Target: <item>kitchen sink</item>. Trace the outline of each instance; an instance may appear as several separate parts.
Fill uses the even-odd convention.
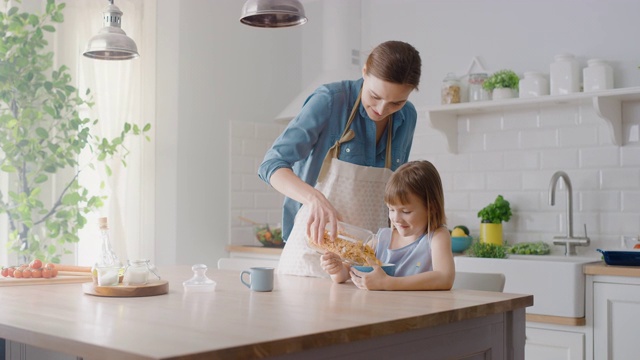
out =
[[[584,264],[599,261],[599,258],[554,256],[550,255],[511,255],[505,259],[481,258],[462,256],[454,256],[456,271],[467,272],[492,273],[503,273],[506,278],[504,293],[530,294],[534,295],[534,305],[527,308],[525,312],[533,314],[577,318],[585,317],[585,276],[582,269]]]

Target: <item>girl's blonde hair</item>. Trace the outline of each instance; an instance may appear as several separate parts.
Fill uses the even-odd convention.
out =
[[[428,232],[434,231],[438,228],[446,224],[444,196],[441,179],[437,170],[431,162],[424,160],[412,161],[404,164],[398,168],[391,177],[386,185],[384,199],[385,203],[392,205],[404,205],[408,203],[409,194],[413,194],[420,198],[427,210],[427,216]]]

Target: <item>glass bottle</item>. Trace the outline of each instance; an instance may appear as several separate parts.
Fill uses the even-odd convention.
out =
[[[101,245],[98,258],[96,260],[92,268],[92,276],[95,283],[100,286],[110,286],[117,285],[121,276],[123,275],[124,270],[121,262],[116,254],[113,250],[110,240],[109,233],[108,222],[106,217],[102,217],[98,219],[99,227]]]
[[[484,82],[488,79],[488,73],[473,73],[469,75],[468,80],[469,102],[482,101],[490,100],[490,93],[485,89],[483,87]]]
[[[460,103],[461,88],[459,78],[453,73],[448,73],[444,79],[441,86],[441,104],[449,104]]]

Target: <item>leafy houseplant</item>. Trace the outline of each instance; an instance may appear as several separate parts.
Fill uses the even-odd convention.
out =
[[[482,223],[491,223],[498,224],[509,221],[512,215],[510,204],[502,195],[498,195],[494,202],[489,204],[484,208],[478,212],[478,216],[481,220]]]
[[[0,14],[0,143],[0,171],[7,174],[9,181],[8,192],[0,190],[0,215],[7,215],[10,232],[8,246],[24,262],[37,258],[44,261],[59,262],[62,255],[70,253],[66,246],[80,241],[76,233],[86,225],[85,215],[103,206],[104,196],[94,195],[78,181],[79,174],[86,169],[95,169],[96,164],[103,163],[108,176],[112,173],[107,161],[118,155],[124,165],[128,151],[124,144],[126,136],[142,134],[150,129],[149,123],[142,128],[126,123],[119,136],[109,139],[94,135],[91,131],[98,121],[80,117],[79,107],[92,107],[91,99],[83,99],[73,85],[67,66],[53,67],[53,52],[48,50],[45,35],[56,30],[52,23],[63,23],[65,3],[56,4],[54,0],[47,0],[45,14],[33,14],[22,12],[15,6]],[[87,164],[81,164],[78,156],[84,150],[90,151],[93,157]],[[54,174],[58,193],[44,195],[50,185]],[[87,97],[91,94],[88,89],[83,96]]]
[[[480,229],[480,242],[485,242],[503,246],[502,231],[502,222],[506,222],[510,220],[512,214],[509,202],[504,199],[502,195],[498,195],[494,202],[489,204],[481,210],[477,214],[481,220]]]
[[[487,80],[484,81],[483,86],[486,90],[491,91],[497,88],[502,88],[517,89],[519,85],[519,77],[514,71],[505,69],[496,72],[490,76]]]

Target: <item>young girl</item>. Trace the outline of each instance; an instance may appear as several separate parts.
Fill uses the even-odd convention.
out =
[[[376,250],[376,256],[382,263],[396,264],[396,272],[394,277],[389,276],[377,265],[371,273],[363,273],[342,262],[339,256],[333,253],[326,253],[321,258],[321,266],[336,283],[346,282],[350,278],[358,288],[372,290],[450,290],[455,276],[455,267],[452,254],[450,234],[445,224],[444,196],[440,177],[435,167],[429,161],[411,161],[398,168],[386,185],[384,200],[388,207],[391,228],[381,228],[377,235],[379,241]]]

